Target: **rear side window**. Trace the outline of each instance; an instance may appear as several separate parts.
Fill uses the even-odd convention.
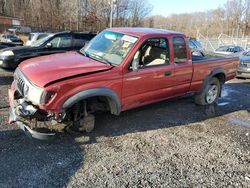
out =
[[[28,40],[32,40],[32,39],[34,36],[34,34],[29,34]]]
[[[48,36],[48,34],[40,34],[39,36],[38,34],[37,40],[41,39]]]
[[[76,47],[80,47],[80,48],[84,46],[90,39],[87,35],[74,34],[76,35],[74,35],[73,46]]]
[[[185,40],[181,37],[175,37],[173,38],[174,54],[174,59],[175,63],[185,63],[187,60],[187,56],[186,45]]]
[[[80,48],[86,45],[91,39],[95,37],[95,34],[75,34],[74,37],[73,46],[76,47],[80,47]]]

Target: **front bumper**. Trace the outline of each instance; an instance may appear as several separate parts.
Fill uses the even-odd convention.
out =
[[[238,68],[237,75],[236,77],[243,78],[250,78],[250,68],[249,70],[239,69]]]
[[[12,88],[8,90],[9,100],[10,107],[9,110],[9,123],[17,123],[21,129],[25,132],[25,134],[31,138],[33,138],[41,140],[52,140],[55,135],[55,133],[51,132],[52,133],[47,133],[39,132],[30,128],[27,122],[28,121],[34,117],[35,117],[36,113],[39,112],[39,109],[28,103],[23,99],[17,99],[19,100],[14,99],[15,93],[16,92],[15,86],[16,85],[12,84]]]

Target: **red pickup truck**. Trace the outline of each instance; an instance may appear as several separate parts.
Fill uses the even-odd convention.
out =
[[[20,64],[14,74],[14,80],[9,91],[10,113],[9,123],[17,122],[23,130],[30,133],[33,137],[42,138],[51,134],[37,131],[37,122],[47,122],[43,125],[45,126],[51,123],[56,127],[58,122],[64,124],[66,128],[70,128],[74,130],[84,130],[88,132],[94,128],[95,117],[94,114],[100,111],[107,111],[114,115],[118,115],[123,111],[160,101],[188,94],[194,94],[196,103],[200,105],[208,105],[216,102],[221,93],[222,85],[227,81],[235,77],[239,60],[237,57],[227,58],[198,57],[192,56],[186,36],[180,33],[166,30],[145,28],[112,28],[103,31],[99,34],[85,47],[78,52],[69,52],[61,54],[50,55],[27,60]]]

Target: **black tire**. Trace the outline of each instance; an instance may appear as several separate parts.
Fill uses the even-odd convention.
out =
[[[207,82],[207,83],[203,89],[200,93],[195,95],[195,103],[199,105],[210,105],[216,103],[217,103],[219,97],[221,92],[222,85],[218,79],[219,78],[213,77]],[[215,92],[213,93],[215,94],[211,97],[210,96],[211,90]],[[217,92],[217,94],[215,91],[214,90],[218,91]],[[211,98],[211,100],[207,100],[210,99]],[[215,89],[213,89],[214,87]]]

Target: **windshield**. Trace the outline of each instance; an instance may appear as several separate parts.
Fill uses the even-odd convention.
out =
[[[102,62],[108,63],[113,65],[117,65],[121,64],[124,59],[132,48],[138,39],[137,37],[127,35],[119,33],[108,31],[104,31],[99,34],[92,40],[90,42],[86,47],[80,50],[80,52],[91,58],[98,60]]]
[[[12,39],[17,39],[19,38],[15,35],[7,35],[7,38]]]
[[[37,47],[39,47],[41,45],[45,43],[43,42],[45,42],[54,35],[50,35],[46,37],[45,37],[33,42],[34,43],[30,46]]]
[[[203,48],[201,43],[199,41],[195,41],[196,45],[200,48]]]

